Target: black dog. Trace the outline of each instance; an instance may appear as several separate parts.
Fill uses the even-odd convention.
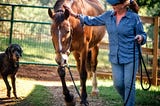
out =
[[[10,99],[10,95],[11,87],[9,84],[8,79],[7,80],[8,75],[11,75],[11,80],[13,89],[13,93],[15,97],[16,98],[17,98],[16,91],[16,84],[15,86],[16,75],[15,77],[17,70],[18,72],[19,64],[19,59],[22,55],[22,48],[17,44],[12,44],[6,49],[5,53],[0,54],[0,72],[4,81],[6,85],[7,91],[7,95]]]

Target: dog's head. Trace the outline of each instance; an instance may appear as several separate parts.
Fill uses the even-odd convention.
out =
[[[11,44],[6,50],[5,52],[6,54],[9,58],[10,59],[16,62],[18,62],[20,57],[22,57],[22,52],[23,52],[21,47],[17,44]]]

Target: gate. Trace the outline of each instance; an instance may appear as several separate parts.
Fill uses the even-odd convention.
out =
[[[0,18],[0,25],[2,25],[0,31],[0,50],[4,51],[9,44],[13,43],[17,43],[21,45],[23,49],[23,57],[20,63],[23,64],[40,64],[55,65],[54,56],[54,51],[51,39],[50,32],[50,24],[51,24],[50,20],[48,16],[48,10],[46,9],[53,7],[41,6],[32,6],[26,5],[6,4],[0,4],[1,8],[4,8],[4,12],[6,12],[8,10],[12,11],[11,12],[9,18],[10,16],[10,19],[6,18],[5,19]],[[37,14],[37,17],[43,16],[49,21],[33,21],[34,19],[33,17],[32,20],[23,20],[23,16],[22,19],[16,19],[18,14],[20,14],[16,12],[22,12],[26,11],[26,13],[30,11],[31,12],[33,12],[33,9],[38,9],[43,12],[41,13],[43,14]],[[19,8],[25,8],[20,10],[22,11],[18,11]],[[25,14],[24,12],[24,16],[25,18]],[[27,16],[30,17],[32,16]]]

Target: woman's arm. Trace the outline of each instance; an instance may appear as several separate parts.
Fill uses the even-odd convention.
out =
[[[136,31],[136,35],[135,39],[137,39],[138,43],[142,45],[146,43],[147,37],[147,35],[144,31],[143,25],[140,19],[140,17],[137,17]]]
[[[78,19],[80,19],[82,25],[85,24],[91,26],[100,26],[105,25],[105,19],[106,21],[105,14],[102,14],[98,16],[88,16],[81,14],[77,14],[69,7],[65,5],[64,4],[64,8],[68,10],[70,13],[70,15]]]

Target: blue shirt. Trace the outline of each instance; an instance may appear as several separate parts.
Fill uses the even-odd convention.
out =
[[[139,15],[129,10],[128,10],[126,14],[120,21],[118,25],[116,25],[116,17],[114,14],[116,13],[113,11],[107,11],[100,15],[95,17],[82,15],[81,13],[80,17],[81,23],[84,24],[91,26],[98,26],[105,25],[109,36],[109,50],[110,48],[109,55],[109,59],[111,63],[122,64],[133,62],[133,56],[135,55],[136,59],[138,59],[138,50],[136,45],[135,52],[135,53],[134,52],[134,44],[135,40],[134,39],[136,35],[141,35],[143,38],[143,42],[140,44],[145,44],[147,37],[145,32],[144,31],[142,23],[140,19]]]

